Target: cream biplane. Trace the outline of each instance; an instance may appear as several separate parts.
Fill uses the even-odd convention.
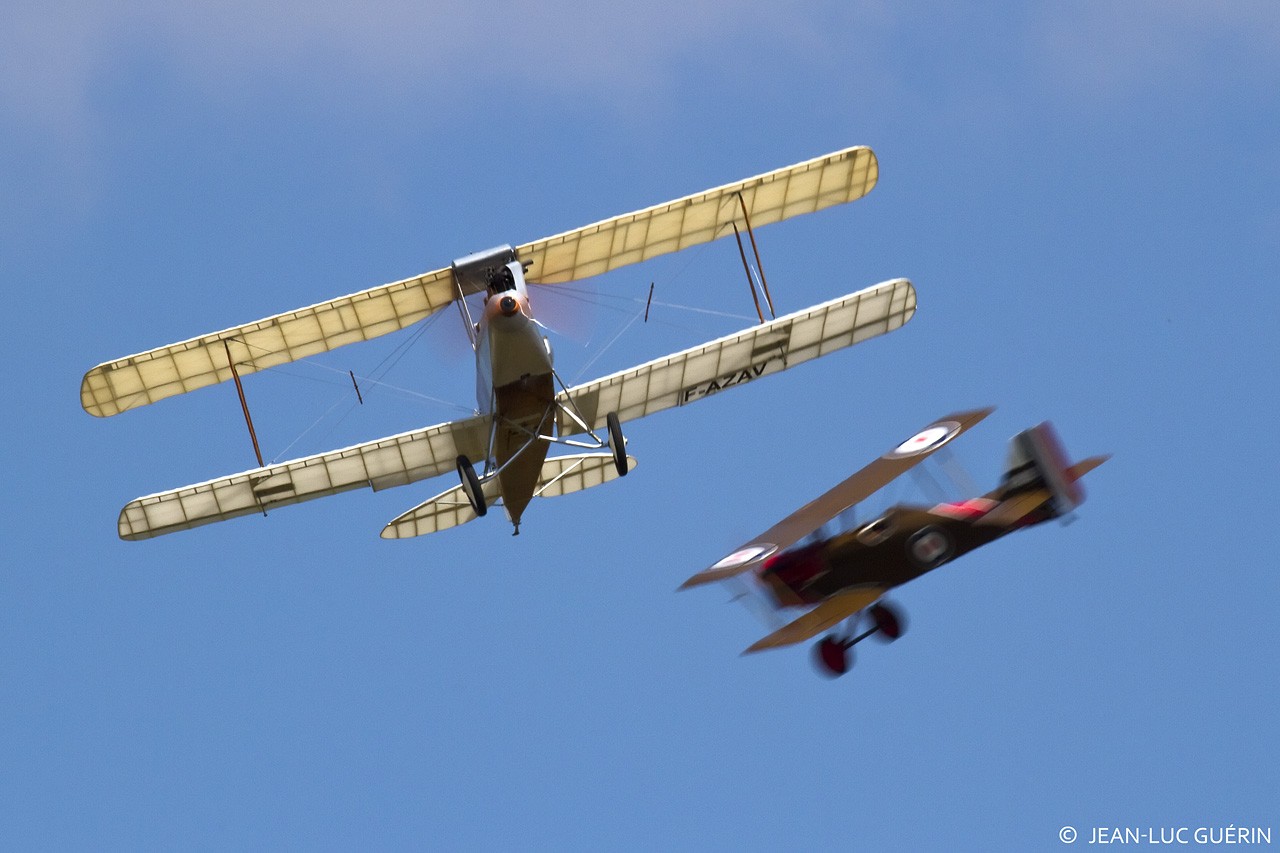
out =
[[[1080,479],[1110,457],[1103,455],[1071,463],[1052,426],[1046,422],[1016,434],[1011,440],[1007,464],[999,487],[978,498],[929,505],[896,504],[872,520],[842,531],[826,532],[827,524],[911,469],[992,413],[989,408],[953,414],[938,420],[702,572],[686,580],[681,589],[719,581],[744,580],[777,611],[803,609],[804,613],[747,648],[743,654],[802,643],[845,622],[845,626],[815,644],[815,662],[823,673],[837,677],[850,668],[852,646],[872,635],[896,640],[905,625],[900,613],[881,598],[889,591],[1009,533],[1069,514],[1085,499]],[[870,618],[870,628],[857,632],[859,617],[865,612]]]
[[[443,269],[99,365],[84,375],[81,402],[90,415],[108,416],[233,378],[239,391],[243,375],[403,329],[452,304],[457,304],[476,356],[478,409],[476,415],[316,455],[264,466],[245,472],[136,499],[121,509],[117,529],[124,540],[144,539],[363,487],[379,490],[455,471],[460,483],[397,517],[382,530],[383,538],[404,538],[438,531],[484,516],[490,506],[502,505],[516,532],[530,500],[581,490],[626,474],[635,461],[626,451],[620,424],[664,409],[684,405],[901,327],[913,316],[917,299],[909,280],[897,279],[769,321],[743,331],[574,387],[566,387],[553,367],[551,348],[533,316],[526,283],[553,284],[577,280],[715,239],[746,229],[855,200],[875,186],[879,168],[870,148],[855,147],[517,247],[504,246],[461,258]],[[589,452],[547,458],[551,443]]]

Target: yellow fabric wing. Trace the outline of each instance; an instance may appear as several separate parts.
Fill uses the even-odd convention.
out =
[[[734,223],[743,231],[746,217],[753,228],[862,198],[874,187],[878,177],[878,163],[871,148],[857,146],[621,216],[518,247],[518,255],[531,265],[527,280],[544,284],[561,283],[584,278],[716,239],[731,233]]]
[[[382,538],[391,539],[410,538],[440,531],[464,524],[477,518],[460,485],[454,487],[407,511],[387,524],[381,534]],[[534,497],[554,497],[578,491],[616,479],[618,475],[611,454],[577,454],[547,458],[544,463],[537,488]],[[492,507],[499,495],[497,478],[486,481],[482,486],[487,500]],[[628,456],[629,471],[637,465],[635,457]]]
[[[454,291],[451,269],[441,269],[411,278],[98,365],[84,375],[81,390],[82,407],[93,416],[105,417],[231,379],[230,362],[244,375],[406,328],[452,302]]]
[[[122,508],[118,522],[119,536],[127,540],[144,539],[280,507],[363,487],[379,490],[433,477],[453,468],[459,453],[481,459],[485,453],[488,430],[487,418],[472,417],[265,467],[136,499]]]
[[[456,293],[451,268],[444,268],[328,301],[100,364],[85,373],[81,389],[82,407],[92,415],[104,417],[231,379],[229,359],[243,375],[402,329],[452,303]],[[744,202],[754,227],[857,199],[874,187],[879,167],[870,148],[854,147],[738,182],[620,216],[520,246],[517,254],[530,266],[528,280],[537,283],[564,283],[725,236],[735,222],[742,226]]]
[[[566,407],[576,407],[592,430],[602,427],[609,412],[617,412],[621,421],[633,420],[671,407],[688,404],[902,327],[915,314],[916,300],[915,290],[907,279],[896,279],[771,321],[716,340],[570,389],[560,397]],[[563,436],[581,431],[573,420],[561,413],[557,426]]]

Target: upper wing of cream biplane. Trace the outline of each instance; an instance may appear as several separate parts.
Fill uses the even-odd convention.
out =
[[[753,327],[749,329],[570,389],[562,395],[557,427],[562,436],[583,431],[566,412],[576,412],[591,430],[604,426],[608,412],[616,412],[621,421],[632,420],[668,408],[694,402],[726,389],[785,369],[898,328],[910,320],[916,309],[916,293],[908,279],[896,279]]]
[[[85,374],[81,390],[82,406],[94,416],[108,416],[232,378],[231,362],[242,375],[405,328],[453,302],[458,290],[449,267],[98,365]],[[721,237],[749,218],[754,227],[858,199],[874,187],[879,173],[875,154],[867,147],[854,147],[710,190],[613,218],[517,247],[519,258],[531,266],[526,280],[535,283],[561,283],[594,275]]]
[[[762,533],[707,569],[691,577],[682,584],[681,589],[726,579],[757,565],[770,556],[792,545],[846,509],[862,501],[989,415],[995,409],[985,408],[952,414],[940,419]]]

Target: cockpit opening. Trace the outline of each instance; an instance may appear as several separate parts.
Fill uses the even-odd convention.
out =
[[[856,537],[859,542],[868,547],[877,545],[889,538],[894,532],[895,526],[889,516],[883,516],[865,525],[857,531]]]
[[[516,284],[511,270],[507,266],[502,266],[493,272],[488,279],[488,284],[487,289],[490,296],[507,292],[516,289]]]

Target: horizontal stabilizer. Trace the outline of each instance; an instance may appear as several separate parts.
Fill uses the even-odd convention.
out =
[[[878,586],[865,586],[841,592],[825,600],[799,618],[760,640],[745,650],[744,654],[790,645],[803,642],[832,627],[872,604],[884,594],[885,588]]]
[[[623,423],[676,406],[688,404],[900,328],[912,318],[916,309],[916,293],[907,279],[896,279],[778,318],[743,331],[580,385],[559,395],[563,407],[556,424],[561,435],[575,434],[582,429],[565,411],[576,409],[593,430],[604,426],[608,412],[616,412]]]
[[[1042,479],[1040,486],[1023,491],[1018,491],[1002,500],[992,511],[977,519],[975,523],[981,526],[1008,527],[1017,523],[1056,499],[1054,493]],[[1063,468],[1061,472],[1061,480],[1068,484],[1074,484],[1083,476],[1108,460],[1111,455],[1102,455],[1089,458]],[[1052,514],[1056,516],[1061,514],[1055,507]],[[1076,490],[1074,494],[1083,496],[1082,490]],[[987,497],[998,496],[998,492]]]
[[[385,525],[380,535],[385,539],[398,539],[415,537],[459,526],[478,518],[465,493],[461,484],[435,496],[404,513]],[[491,507],[500,503],[500,486],[497,477],[484,481],[482,488],[487,505]]]
[[[386,525],[381,534],[382,538],[391,539],[409,538],[437,532],[463,524],[477,518],[460,485],[436,496],[401,515]],[[582,490],[618,478],[612,453],[568,455],[545,459],[534,497],[552,497]],[[484,482],[483,488],[488,502],[492,504],[498,499],[498,478],[490,478]],[[629,470],[636,466],[636,458],[628,456]]]
[[[1067,475],[1072,481],[1077,480],[1098,467],[1107,461],[1111,458],[1111,454],[1106,454],[1087,458],[1072,465],[1067,470]]]

